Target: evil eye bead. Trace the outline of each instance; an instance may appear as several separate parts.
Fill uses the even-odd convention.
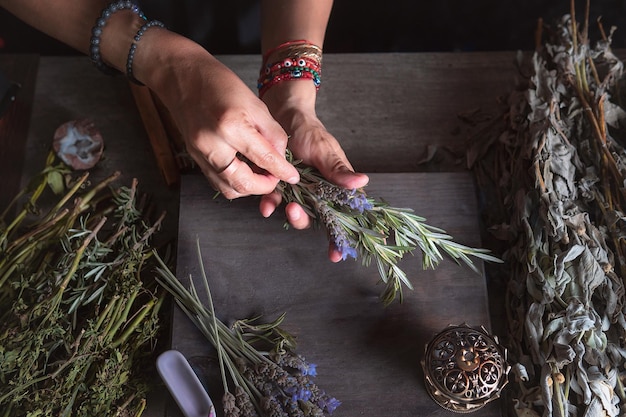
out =
[[[303,72],[302,71],[298,69],[299,70],[296,70],[292,71],[292,76],[296,78],[298,78],[302,77]]]

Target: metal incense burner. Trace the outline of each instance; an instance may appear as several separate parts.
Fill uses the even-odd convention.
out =
[[[450,326],[435,336],[431,342],[426,345],[425,354],[422,363],[425,377],[426,387],[431,397],[442,407],[450,411],[461,413],[468,413],[478,410],[494,399],[498,398],[502,389],[508,382],[508,374],[510,367],[507,363],[506,350],[498,344],[497,337],[490,336],[483,326],[476,329],[465,324],[458,326]]]

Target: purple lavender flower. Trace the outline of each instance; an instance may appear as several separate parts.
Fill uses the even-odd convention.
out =
[[[357,193],[355,189],[353,189],[352,192],[348,198],[348,204],[351,209],[359,211],[359,213],[363,213],[365,211],[373,209],[373,204],[369,201],[367,197],[364,193],[360,192]]]
[[[361,213],[367,210],[371,210],[373,205],[364,192],[354,189],[348,190],[326,182],[319,182],[316,187],[316,194],[322,201],[340,206],[346,206]]]
[[[357,257],[357,252],[355,248],[350,245],[350,243],[345,240],[341,239],[339,240],[335,239],[335,244],[337,248],[340,252],[342,256],[342,260],[346,260],[348,257],[352,257],[354,259],[358,258]]]
[[[327,204],[319,204],[318,210],[321,219],[325,225],[332,241],[342,255],[342,259],[346,260],[349,256],[355,259],[357,258],[356,242],[348,235],[347,231],[343,228],[341,223],[338,218],[338,214]]]
[[[290,396],[292,401],[296,402],[299,400],[304,401],[308,401],[312,395],[311,391],[304,387],[300,386],[290,386],[285,388],[285,393]]]
[[[318,406],[329,414],[332,414],[341,404],[341,402],[335,398],[326,395],[322,396],[318,401]]]
[[[357,256],[356,245],[352,240],[347,234],[345,230],[335,220],[330,224],[331,225],[327,224],[328,230],[333,242],[342,255],[342,260],[346,260],[349,256],[356,260]]]
[[[318,365],[311,363],[310,363],[303,369],[301,369],[302,374],[305,376],[315,376],[317,375],[316,366]]]

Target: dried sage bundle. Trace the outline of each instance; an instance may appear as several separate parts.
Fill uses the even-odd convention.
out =
[[[484,212],[486,222],[496,239],[504,240],[506,271],[507,299],[504,303],[507,315],[508,337],[506,341],[516,380],[509,386],[510,413],[517,416],[617,416],[626,413],[624,388],[626,349],[625,287],[626,269],[625,245],[626,217],[626,145],[625,113],[619,103],[619,89],[624,66],[610,49],[611,37],[600,25],[601,39],[592,45],[587,24],[577,25],[573,1],[571,12],[545,31],[546,39],[533,54],[528,68],[524,68],[518,87],[505,98],[502,117],[495,118],[474,137],[467,158],[489,203]]]

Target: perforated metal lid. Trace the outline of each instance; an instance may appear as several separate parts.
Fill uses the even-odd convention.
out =
[[[490,335],[483,326],[476,329],[464,324],[459,326],[450,326],[435,336],[430,343],[426,345],[425,354],[422,361],[427,389],[432,398],[441,406],[448,410],[461,413],[466,413],[478,410],[494,399],[499,397],[501,391],[508,381],[508,374],[510,367],[507,362],[506,349],[499,345],[497,337]]]

